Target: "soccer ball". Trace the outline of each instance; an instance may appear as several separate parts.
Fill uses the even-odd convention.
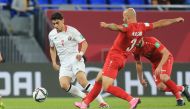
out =
[[[37,102],[44,102],[46,99],[48,94],[46,89],[41,87],[40,88],[36,88],[33,93],[33,99]]]

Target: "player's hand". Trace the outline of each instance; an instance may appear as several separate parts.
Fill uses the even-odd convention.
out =
[[[81,54],[77,54],[76,58],[79,62],[82,58],[82,55]]]
[[[100,26],[104,28],[107,28],[107,23],[103,22],[100,22]]]
[[[60,66],[56,63],[51,64],[53,65],[54,70],[59,71],[60,67]]]
[[[5,60],[1,54],[0,55],[0,64],[5,62]]]
[[[179,17],[175,19],[177,20],[176,21],[177,23],[184,22],[184,18],[180,17]]]
[[[144,85],[142,86],[147,87],[147,83],[148,84],[146,80],[142,79],[143,80],[140,80],[141,85]]]
[[[162,71],[162,67],[158,66],[155,71],[155,73],[154,71],[155,75],[159,75]]]

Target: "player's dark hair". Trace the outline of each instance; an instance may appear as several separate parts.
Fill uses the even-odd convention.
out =
[[[62,20],[63,18],[62,14],[58,12],[56,12],[51,15],[51,20]]]

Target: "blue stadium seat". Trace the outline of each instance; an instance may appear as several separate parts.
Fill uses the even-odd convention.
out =
[[[87,0],[70,0],[71,4],[87,4]]]
[[[49,1],[50,0],[37,0],[37,3],[40,5],[46,4],[50,4]],[[47,8],[43,7],[45,8],[41,8],[44,10],[49,9]]]
[[[51,4],[68,4],[68,0],[51,0]]]
[[[83,5],[87,4],[87,0],[70,0],[71,4],[76,4],[74,5],[80,4],[78,5]],[[88,8],[84,7],[81,8],[84,10],[88,10]]]
[[[124,4],[125,6],[125,0],[109,0],[109,3],[113,5],[120,5]]]
[[[0,3],[7,3],[9,1],[7,0],[0,0]]]
[[[51,0],[51,4],[53,5],[62,4],[68,4],[68,0]],[[53,7],[50,9],[59,9],[59,7]]]
[[[106,3],[107,5],[106,0],[89,0],[90,4],[95,5],[106,5]],[[94,10],[107,10],[107,8],[102,8],[104,7],[100,8],[91,8]]]
[[[125,0],[109,0],[109,4],[112,5],[125,5]],[[123,10],[122,6],[121,8],[111,8],[111,10],[119,10],[117,11],[122,10]]]
[[[141,5],[145,4],[145,1],[144,0],[128,0],[128,3],[134,5],[140,5],[143,4]]]
[[[38,2],[38,4],[49,4],[49,0],[37,0]]]
[[[143,0],[128,0],[128,3],[132,5],[144,5],[145,3],[145,1]],[[134,8],[137,10],[143,10],[145,9],[139,8]]]
[[[90,0],[88,1],[92,4],[106,4],[106,0]]]
[[[9,0],[10,1],[6,0],[0,0],[0,3],[2,3],[6,5],[6,6],[3,6],[3,10],[8,8],[9,7],[6,7],[11,4],[11,1]]]
[[[186,4],[190,4],[190,0],[186,0]]]

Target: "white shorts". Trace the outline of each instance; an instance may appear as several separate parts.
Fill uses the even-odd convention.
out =
[[[72,78],[72,82],[74,82],[76,78],[76,74],[80,71],[86,72],[85,71],[85,65],[83,60],[79,61],[76,61],[71,64],[66,66],[62,65],[61,66],[59,72],[59,78],[64,77],[62,76],[67,76]]]

